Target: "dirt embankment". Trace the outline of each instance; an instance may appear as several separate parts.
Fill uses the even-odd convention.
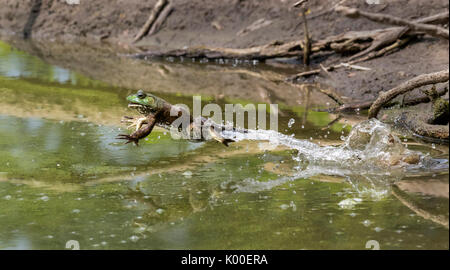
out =
[[[142,49],[175,49],[187,46],[199,46],[241,48],[265,44],[275,40],[288,41],[303,39],[303,25],[298,9],[292,8],[293,0],[171,0],[174,9],[157,33],[138,42],[136,46]],[[68,5],[74,0],[0,0],[0,33],[31,37],[40,41],[57,40],[79,42],[89,41],[113,44],[130,52],[134,48],[129,45],[144,23],[157,0],[99,0],[93,1],[79,0],[80,4]],[[448,68],[449,46],[448,41],[425,36],[409,44],[404,48],[390,55],[360,64],[371,69],[371,71],[360,71],[341,69],[333,72],[331,78],[317,80],[331,85],[341,95],[353,100],[372,100],[377,97],[380,91],[385,91],[419,74],[432,72]],[[352,30],[359,31],[388,27],[365,19],[351,19],[334,12],[333,7],[340,1],[334,0],[318,0],[311,2],[308,17],[310,33],[313,39],[317,40]],[[408,19],[415,19],[447,11],[449,5],[447,0],[389,0],[370,1],[360,0],[346,0],[345,5],[372,12],[380,12]],[[312,61],[315,66],[320,62],[325,65],[340,60],[341,56],[334,54],[327,56],[313,57]],[[260,27],[250,31],[248,27],[259,21]],[[421,95],[417,89],[412,95]],[[304,68],[298,64],[299,69]]]

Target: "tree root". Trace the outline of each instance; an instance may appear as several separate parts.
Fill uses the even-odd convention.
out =
[[[351,31],[341,34],[332,36],[315,42],[311,41],[311,48],[304,58],[311,54],[321,51],[333,51],[337,53],[357,53],[350,58],[348,64],[353,64],[380,56],[400,47],[410,40],[409,38],[422,34],[422,32],[412,31],[406,27],[392,27],[388,28],[365,31]],[[190,58],[229,59],[265,60],[270,58],[291,57],[297,57],[300,55],[305,55],[305,50],[308,51],[309,47],[308,41],[310,38],[308,34],[307,42],[300,40],[288,42],[275,41],[268,44],[246,48],[216,48],[200,46],[166,51],[149,51],[133,55],[138,58],[151,57],[185,57]],[[442,22],[446,17],[448,20],[448,12],[416,20],[415,22],[426,23]],[[141,36],[145,35],[145,29],[155,22],[149,19],[148,22],[140,31],[135,40],[138,40]],[[297,77],[312,75],[320,72],[320,69],[299,74]],[[386,46],[386,50],[374,51]],[[337,66],[327,68],[330,71]],[[358,58],[367,55],[367,58]],[[393,42],[395,45],[390,47]]]
[[[449,139],[449,125],[433,125],[427,123],[429,116],[422,113],[414,112],[404,112],[396,119],[396,123],[404,127],[413,132],[413,133],[426,140],[430,138],[439,140],[439,142],[447,143],[448,145]]]
[[[360,110],[366,110],[370,108],[375,101],[365,101],[367,102],[351,103],[347,103],[335,108],[324,110],[331,113],[339,113],[352,112]],[[401,102],[397,101],[385,103],[382,108],[388,108],[397,105],[404,107],[417,105],[417,104],[430,102],[431,100],[429,96],[423,96],[421,97],[405,100]],[[437,91],[437,94],[439,97],[445,95],[449,89],[446,87]]]
[[[342,63],[331,66],[299,73],[287,78],[287,80],[292,81],[298,80],[300,78],[319,74],[323,70],[328,72],[343,67],[351,68],[354,67],[354,64],[370,60],[379,57],[386,55],[390,53],[399,48],[405,44],[410,41],[410,37],[406,37],[406,38],[398,40],[394,43],[378,51],[373,51],[365,56],[358,59],[353,60],[346,63]],[[359,68],[361,70],[365,70],[360,68]]]
[[[361,16],[373,21],[389,24],[401,26],[405,26],[414,31],[418,31],[423,32],[432,36],[443,38],[449,40],[449,30],[446,29],[439,26],[431,25],[423,23],[411,21],[396,17],[390,15],[384,14],[371,13],[362,11],[355,8],[351,8],[343,6],[338,6],[335,10],[342,13],[346,16],[353,18],[357,18]]]
[[[386,92],[381,93],[377,99],[374,102],[369,109],[369,118],[376,118],[378,113],[383,106],[385,104],[390,101],[397,96],[408,92],[422,86],[439,83],[445,82],[449,80],[449,69],[437,72],[428,74],[423,74],[416,77],[403,83],[396,87]]]

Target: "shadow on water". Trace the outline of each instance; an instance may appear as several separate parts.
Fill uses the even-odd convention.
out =
[[[337,116],[305,109],[325,105],[329,101],[310,86],[295,89],[277,80],[277,73],[266,67],[232,67],[216,65],[139,61],[98,53],[98,58],[93,58],[93,49],[52,44],[52,54],[43,45],[35,45],[43,60],[0,42],[0,190],[0,248],[63,249],[68,240],[78,240],[82,249],[175,249],[364,249],[367,240],[377,239],[382,249],[448,249],[448,150],[447,146],[420,144],[408,137],[399,137],[388,126],[378,122],[361,122],[361,118],[343,118],[327,126]],[[138,147],[118,143],[114,137],[125,128],[119,123],[122,116],[130,113],[126,107],[125,95],[143,86],[172,103],[192,104],[191,94],[201,94],[205,103],[279,103],[283,114],[279,116],[279,133],[268,131],[253,131],[245,135],[236,134],[238,142],[227,148],[212,142],[194,143],[172,139],[165,130],[157,129]]]

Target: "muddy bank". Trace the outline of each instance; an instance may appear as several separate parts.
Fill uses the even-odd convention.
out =
[[[167,92],[199,93],[236,98],[247,97],[251,99],[286,103],[291,105],[301,100],[297,88],[286,84],[281,80],[289,71],[281,68],[279,73],[277,61],[270,61],[277,66],[270,74],[252,73],[234,68],[228,69],[213,64],[198,69],[204,73],[205,82],[191,81],[179,71],[175,65],[124,59],[110,61],[109,56],[102,55],[94,56],[99,51],[87,55],[75,46],[58,48],[45,43],[56,40],[78,44],[88,43],[111,52],[133,52],[151,49],[175,49],[187,46],[201,46],[239,48],[262,45],[275,40],[290,41],[303,39],[303,25],[298,9],[292,9],[293,0],[264,1],[248,0],[209,1],[201,0],[182,0],[172,1],[174,9],[159,31],[151,36],[145,37],[134,46],[129,45],[133,38],[145,22],[156,1],[110,1],[106,0],[90,1],[81,0],[79,5],[70,5],[65,1],[40,0],[30,1],[2,0],[2,8],[0,12],[0,30],[3,34],[31,37],[37,47],[28,50],[58,64],[80,71],[86,75],[124,87],[135,88],[157,89],[161,80],[170,80],[174,82],[173,89],[160,89]],[[331,73],[331,77],[308,78],[305,82],[318,82],[334,88],[336,92],[351,101],[364,101],[376,99],[380,91],[385,91],[419,74],[432,72],[448,68],[449,42],[426,36],[411,42],[404,48],[387,56],[371,60],[360,64],[372,70],[363,71],[340,69]],[[377,29],[387,26],[364,19],[351,19],[332,11],[338,1],[320,0],[310,5],[311,11],[308,15],[310,33],[313,39],[317,40],[352,30],[356,31]],[[439,13],[448,10],[448,2],[441,0],[427,1],[413,0],[380,1],[380,4],[369,4],[365,1],[349,0],[344,3],[349,6],[372,12],[380,12],[408,19],[415,19]],[[326,55],[322,54],[312,58],[313,66],[345,61],[340,55],[332,54]],[[208,84],[223,81],[223,93],[213,93],[208,90]],[[232,76],[248,76],[248,82],[244,85],[234,85]],[[318,93],[318,103],[325,104],[331,100]],[[293,70],[300,71],[305,68],[295,60]],[[408,96],[422,95],[419,89]],[[262,25],[253,30],[256,21]]]
[[[113,49],[105,46],[101,49],[84,44],[29,41],[11,39],[7,41],[15,47],[37,56],[49,63],[78,72],[92,79],[106,82],[114,87],[129,89],[130,93],[140,89],[161,94],[202,95],[204,99],[213,99],[218,100],[225,99],[229,101],[250,101],[264,103],[280,104],[280,106],[322,106],[332,105],[333,101],[327,96],[317,91],[316,84],[294,85],[284,81],[284,74],[267,65],[233,67],[232,65],[219,65],[212,63],[185,62],[151,61],[144,61],[116,55],[111,53]]]

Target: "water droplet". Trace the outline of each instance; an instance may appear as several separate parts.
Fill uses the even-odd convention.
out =
[[[381,232],[383,229],[384,228],[376,227],[373,229],[377,232]]]
[[[368,227],[373,223],[369,220],[365,220],[361,223],[366,227]]]
[[[295,122],[295,119],[291,118],[288,123],[288,126],[290,129]]]
[[[134,235],[129,238],[132,242],[137,242],[139,239],[139,237]]]
[[[184,171],[182,175],[186,177],[187,178],[191,178],[192,176],[192,172],[190,171],[185,171],[185,173]]]

